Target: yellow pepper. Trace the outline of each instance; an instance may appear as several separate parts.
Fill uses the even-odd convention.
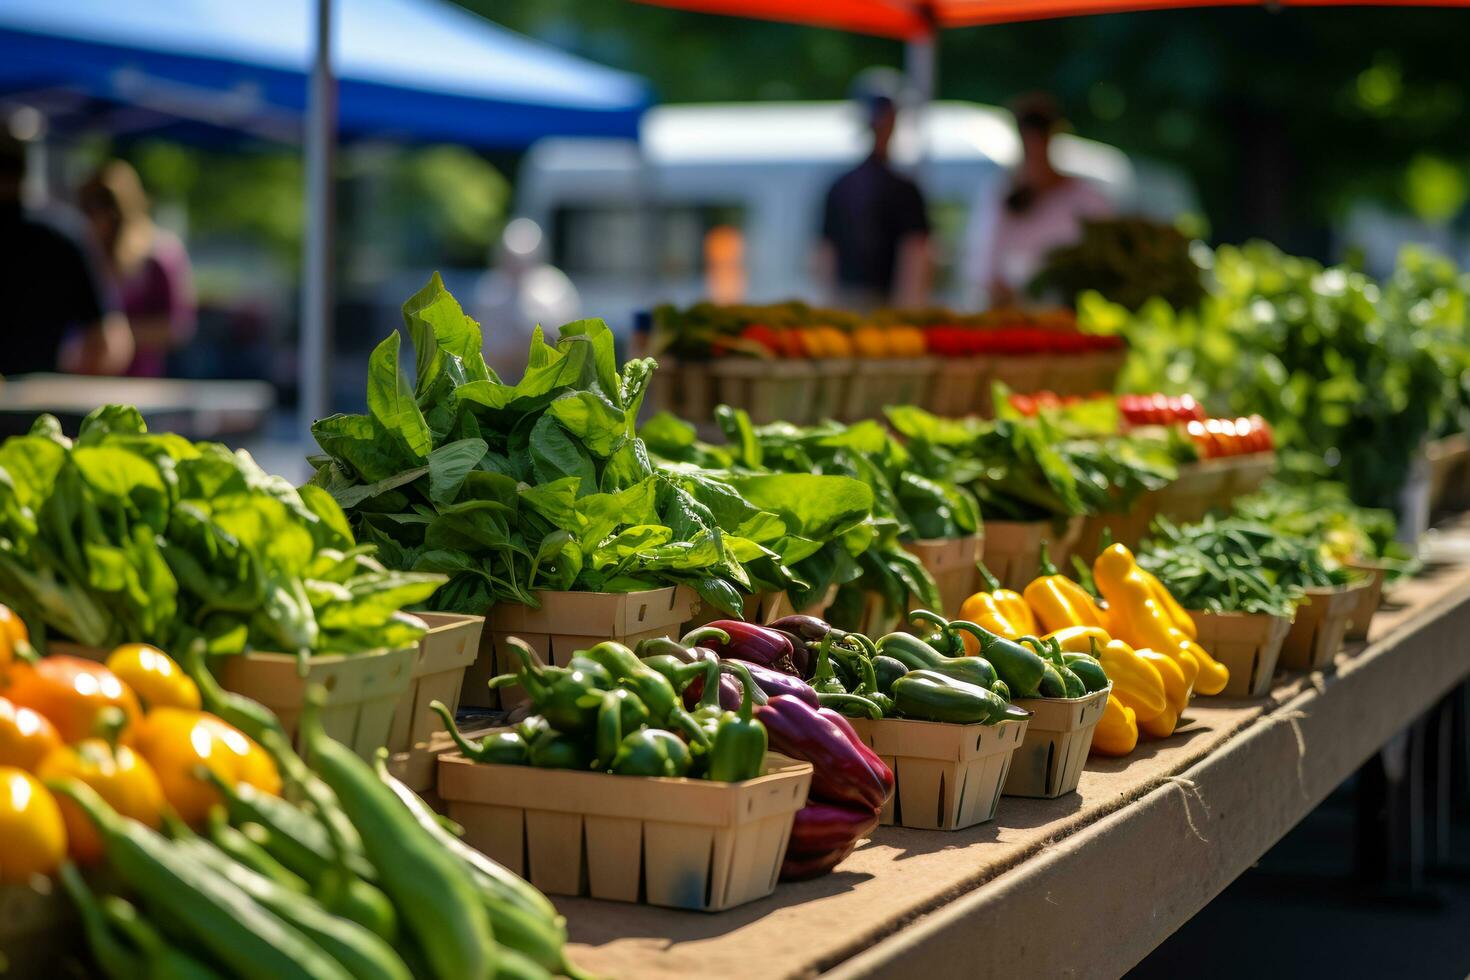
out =
[[[0,766],[0,884],[26,884],[33,874],[50,875],[59,868],[67,850],[66,831],[61,812],[54,797],[34,776],[18,768]]]
[[[0,766],[14,766],[31,772],[48,755],[62,744],[61,738],[54,725],[44,716],[29,708],[17,706],[6,698],[0,698]]]
[[[1121,640],[1111,640],[1095,652],[1109,679],[1113,682],[1113,694],[1135,712],[1140,723],[1151,721],[1168,710],[1170,703],[1165,679],[1155,665]]]
[[[153,768],[166,799],[186,822],[197,825],[205,819],[211,807],[222,802],[216,788],[197,773],[202,765],[231,786],[243,782],[272,795],[280,795],[281,781],[274,763],[263,748],[233,726],[210,713],[174,708],[158,708],[148,714],[138,726],[135,738],[137,749]]]
[[[1055,631],[1074,626],[1106,627],[1107,617],[1092,596],[1076,582],[1060,573],[1050,559],[1047,543],[1043,541],[1041,547],[1041,574],[1025,587],[1023,596],[1041,627],[1048,631]]]
[[[1095,754],[1118,757],[1130,754],[1137,745],[1139,730],[1134,710],[1126,705],[1115,695],[1110,695],[1104,712],[1095,729],[1090,751]]]
[[[1146,649],[1140,649],[1135,653],[1156,669],[1164,683],[1167,705],[1164,711],[1154,718],[1140,723],[1141,730],[1150,736],[1162,738],[1172,734],[1189,699],[1190,690],[1179,662],[1169,655]]]
[[[1038,633],[1038,627],[1034,614],[1022,595],[1012,590],[1004,589],[983,564],[977,565],[985,582],[987,591],[977,592],[962,602],[957,619],[975,623],[1004,638],[1013,640]],[[968,633],[961,633],[967,655],[975,656],[979,651],[978,641]]]
[[[119,646],[107,657],[106,666],[137,694],[147,710],[169,707],[197,710],[201,707],[200,693],[194,682],[177,663],[161,650],[146,644],[133,643]]]
[[[1042,639],[1049,640],[1056,640],[1063,652],[1084,653],[1097,656],[1099,651],[1112,640],[1104,628],[1093,626],[1073,626],[1048,632]]]
[[[1131,551],[1121,544],[1113,544],[1098,555],[1093,567],[1094,580],[1108,603],[1108,629],[1111,634],[1137,648],[1147,648],[1179,658],[1186,654],[1192,657],[1199,671],[1193,685],[1201,694],[1214,695],[1223,690],[1229,678],[1228,668],[1216,661],[1196,642],[1175,624],[1172,614],[1158,598],[1150,576],[1138,566]]]
[[[1194,641],[1198,638],[1197,627],[1192,617],[1182,607],[1157,577],[1140,568],[1140,572],[1152,590],[1154,597],[1164,609],[1177,629]]]
[[[128,746],[115,746],[102,738],[91,738],[71,746],[59,748],[44,759],[37,771],[38,777],[46,781],[74,778],[88,785],[121,815],[132,818],[156,830],[162,826],[162,815],[165,803],[159,781],[146,761]],[[66,828],[70,855],[80,863],[92,863],[100,860],[104,853],[101,841],[89,818],[69,798],[59,797],[58,801]]]

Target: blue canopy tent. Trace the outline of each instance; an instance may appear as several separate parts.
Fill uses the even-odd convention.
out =
[[[481,147],[520,147],[546,135],[589,135],[634,138],[651,93],[641,78],[594,64],[508,31],[442,0],[145,0],[5,0],[0,3],[0,97],[39,108],[64,132],[70,119],[85,125],[128,131],[163,131],[197,136],[236,132],[306,143],[308,226],[303,305],[303,415],[310,417],[325,408],[326,323],[330,300],[331,158],[336,136],[458,142]]]

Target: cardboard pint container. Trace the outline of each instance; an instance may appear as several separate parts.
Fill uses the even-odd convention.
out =
[[[959,725],[904,719],[854,719],[850,721],[862,740],[892,769],[896,780],[896,791],[880,816],[882,824],[933,830],[959,830],[993,819],[1013,755],[1025,738],[1028,721],[1004,721],[989,725]]]
[[[1231,470],[1226,460],[1211,459],[1182,464],[1179,468],[1179,476],[1175,481],[1158,491],[1156,512],[1176,523],[1193,523],[1202,519],[1209,510],[1229,494]]]
[[[505,644],[513,636],[527,643],[547,665],[564,666],[575,652],[609,639],[633,646],[642,639],[653,637],[677,637],[681,625],[691,619],[700,602],[696,593],[685,585],[626,593],[536,592],[540,608],[498,602],[488,613],[478,656],[466,673],[460,703],[467,706],[512,708],[526,699],[519,685],[492,691],[486,685],[491,677],[518,669],[520,662]]]
[[[1257,452],[1227,458],[1231,464],[1230,469],[1229,493],[1231,497],[1245,496],[1258,490],[1269,478],[1276,468],[1277,457],[1274,452]]]
[[[935,580],[941,599],[941,614],[952,618],[957,616],[960,605],[977,590],[978,576],[976,563],[983,558],[985,539],[983,532],[951,539],[925,539],[903,542],[901,546],[916,557]]]
[[[307,676],[299,677],[297,657],[283,654],[250,652],[221,658],[211,665],[224,688],[258,701],[275,713],[294,742],[308,686],[322,685],[328,694],[320,716],[327,734],[369,760],[377,749],[387,744],[398,705],[410,687],[417,648],[360,653],[316,655],[309,658]]]
[[[767,624],[789,613],[789,601],[784,592],[774,592],[745,595],[742,612],[739,618],[748,623]],[[729,619],[729,615],[716,607],[702,601],[693,618],[680,625],[680,635],[716,620]]]
[[[1151,523],[1158,511],[1159,491],[1142,491],[1127,510],[1102,512],[1086,517],[1072,553],[1089,562],[1097,556],[1105,532],[1110,535],[1113,542],[1122,544],[1136,552],[1149,531]],[[1068,569],[1063,568],[1064,573],[1069,573]]]
[[[458,747],[447,731],[440,730],[406,750],[391,753],[386,764],[389,772],[417,794],[439,813],[445,812],[445,806],[437,791],[438,759],[440,755],[458,752]],[[462,733],[470,742],[477,742],[492,730],[492,726],[482,724],[477,727],[463,728]]]
[[[439,789],[452,819],[464,826],[466,842],[522,876],[544,892],[716,912],[764,897],[774,890],[791,832],[793,815],[806,804],[813,766],[771,753],[764,775],[736,784],[684,778],[658,778],[475,763],[456,753],[439,758]]]
[[[1092,742],[1095,729],[1105,711],[1112,684],[1105,689],[1074,699],[1042,698],[1018,699],[1016,705],[1032,712],[1022,742],[1013,755],[1002,789],[1002,795],[1052,799],[1075,791]]]
[[[4,957],[7,977],[26,978],[56,977],[67,973],[59,964],[78,943],[80,929],[72,903],[62,890],[58,880],[36,876],[34,886],[27,884],[0,884],[0,954]]]
[[[986,521],[984,525],[985,541],[984,561],[987,567],[1004,587],[1020,591],[1039,573],[1041,542],[1046,540],[1053,563],[1059,568],[1068,568],[1070,555],[1081,534],[1084,517],[1070,517],[1061,530],[1051,521],[1018,522],[1010,521]]]
[[[736,357],[726,357],[711,362],[709,370],[713,379],[717,402],[746,410],[754,424],[760,425],[782,420],[805,424],[810,421],[814,389],[815,371],[807,361]]]
[[[1283,667],[1296,670],[1317,669],[1330,663],[1343,644],[1348,624],[1368,586],[1366,581],[1335,588],[1308,588],[1307,597],[1297,608],[1295,619],[1283,645],[1280,662]]]
[[[650,385],[650,401],[656,410],[668,411],[687,420],[706,420],[711,417],[716,404],[714,384],[707,361],[682,361],[669,354],[659,354],[656,359],[658,364]]]
[[[987,362],[975,357],[955,357],[940,359],[934,373],[925,402],[927,409],[934,414],[947,417],[961,417],[976,414],[981,406],[983,392],[988,391],[990,380]]]
[[[1381,562],[1365,560],[1350,563],[1348,567],[1363,574],[1362,591],[1358,603],[1350,617],[1345,638],[1354,641],[1367,641],[1372,620],[1381,604],[1388,566]]]
[[[1195,623],[1198,636],[1197,642],[1229,670],[1229,680],[1219,696],[1231,698],[1257,698],[1269,693],[1285,639],[1292,626],[1292,618],[1261,613],[1254,614],[1237,612],[1219,613],[1190,609],[1189,614]]]
[[[429,630],[420,641],[412,668],[410,685],[395,713],[387,745],[390,753],[406,751],[443,729],[442,722],[429,706],[433,700],[442,701],[452,713],[458,708],[466,670],[477,659],[484,622],[484,617],[439,613],[416,614],[429,626]]]
[[[1047,388],[1052,358],[1039,354],[1025,355],[998,355],[987,359],[992,383],[1000,382],[1016,394],[1029,394]],[[991,392],[987,390],[985,404],[987,414],[993,414],[995,408],[991,399]]]
[[[851,421],[882,417],[885,406],[900,404],[921,404],[927,395],[929,383],[937,367],[937,362],[934,358],[919,357],[915,358],[898,358],[854,359],[851,363],[851,378],[840,412],[842,418]]]

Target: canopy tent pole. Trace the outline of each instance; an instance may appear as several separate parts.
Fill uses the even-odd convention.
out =
[[[330,361],[333,299],[332,276],[334,201],[332,177],[337,125],[337,94],[332,62],[332,0],[316,0],[314,57],[310,79],[305,138],[305,200],[306,234],[301,295],[299,365],[299,426],[302,438],[310,446],[312,422],[328,414],[330,407]]]
[[[905,44],[905,83],[907,107],[912,115],[917,138],[916,179],[923,183],[924,170],[929,157],[929,148],[925,125],[929,107],[935,95],[937,64],[936,33],[932,32],[910,39]]]

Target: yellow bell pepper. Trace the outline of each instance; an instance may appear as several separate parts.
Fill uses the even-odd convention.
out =
[[[865,358],[887,358],[894,353],[890,345],[886,329],[871,325],[857,327],[851,334],[852,343],[857,356]]]
[[[1002,588],[1000,584],[982,563],[978,567],[988,591],[976,592],[961,604],[957,619],[975,623],[995,634],[1011,640],[1037,634],[1039,630],[1034,614],[1022,595],[1012,590]],[[967,654],[973,656],[979,653],[978,641],[968,633],[961,633]]]
[[[1110,642],[1111,638],[1104,628],[1093,626],[1074,626],[1052,631],[1041,638],[1045,640],[1055,640],[1063,652],[1082,653],[1098,656],[1098,652]]]
[[[1167,705],[1164,711],[1154,718],[1140,723],[1141,731],[1153,737],[1167,737],[1172,734],[1189,700],[1190,690],[1178,661],[1169,655],[1146,649],[1136,650],[1136,655],[1145,660],[1156,669],[1164,683]]]
[[[1140,572],[1152,590],[1154,597],[1164,609],[1175,626],[1193,641],[1198,639],[1197,627],[1192,617],[1182,607],[1158,578],[1151,573],[1140,568]]]
[[[169,707],[197,710],[201,707],[200,693],[195,683],[174,660],[162,651],[150,645],[134,643],[119,646],[107,657],[106,666],[137,694],[142,701],[146,710]]]
[[[243,782],[272,795],[280,795],[281,781],[273,761],[263,748],[233,726],[210,713],[174,708],[158,708],[148,714],[138,726],[134,741],[138,751],[152,767],[167,801],[187,823],[198,825],[206,818],[210,809],[222,801],[215,787],[197,774],[198,766],[205,766],[229,786]]]
[[[37,771],[38,777],[46,781],[74,778],[90,786],[119,814],[132,818],[156,830],[161,828],[165,800],[158,780],[147,761],[127,746],[115,746],[102,738],[91,738],[71,746],[59,748],[44,759]],[[95,863],[104,856],[104,847],[91,821],[70,798],[61,797],[57,799],[65,825],[70,855],[80,863]]]
[[[1199,669],[1193,685],[1201,694],[1214,695],[1223,690],[1229,678],[1228,668],[1216,661],[1196,642],[1175,624],[1172,614],[1157,597],[1150,576],[1138,566],[1131,551],[1119,543],[1102,550],[1093,565],[1094,580],[1108,603],[1108,631],[1136,648],[1147,648],[1179,658],[1184,654],[1191,655]]]
[[[1136,747],[1139,735],[1139,730],[1134,710],[1126,705],[1115,695],[1110,695],[1104,712],[1095,729],[1091,746],[1091,753],[1100,755],[1117,757],[1129,755]]]
[[[1140,723],[1151,721],[1168,710],[1170,703],[1165,679],[1155,665],[1121,640],[1111,640],[1096,651],[1096,655],[1109,679],[1113,682],[1113,694],[1135,712]],[[1186,684],[1186,701],[1188,688]]]
[[[1024,587],[1023,597],[1043,629],[1052,632],[1073,626],[1106,627],[1106,615],[1091,595],[1076,582],[1059,573],[1050,558],[1047,543],[1043,540],[1041,548],[1041,574]]]
[[[15,767],[0,767],[0,884],[26,884],[33,874],[50,875],[58,869],[66,855],[67,847],[66,829],[60,809],[51,793],[31,774]]]
[[[142,713],[135,693],[102,664],[75,656],[51,655],[31,663],[17,662],[12,667],[6,696],[18,707],[29,708],[48,719],[55,727],[64,742],[71,743],[90,737],[96,733],[99,718],[106,710],[121,709],[131,721]]]

